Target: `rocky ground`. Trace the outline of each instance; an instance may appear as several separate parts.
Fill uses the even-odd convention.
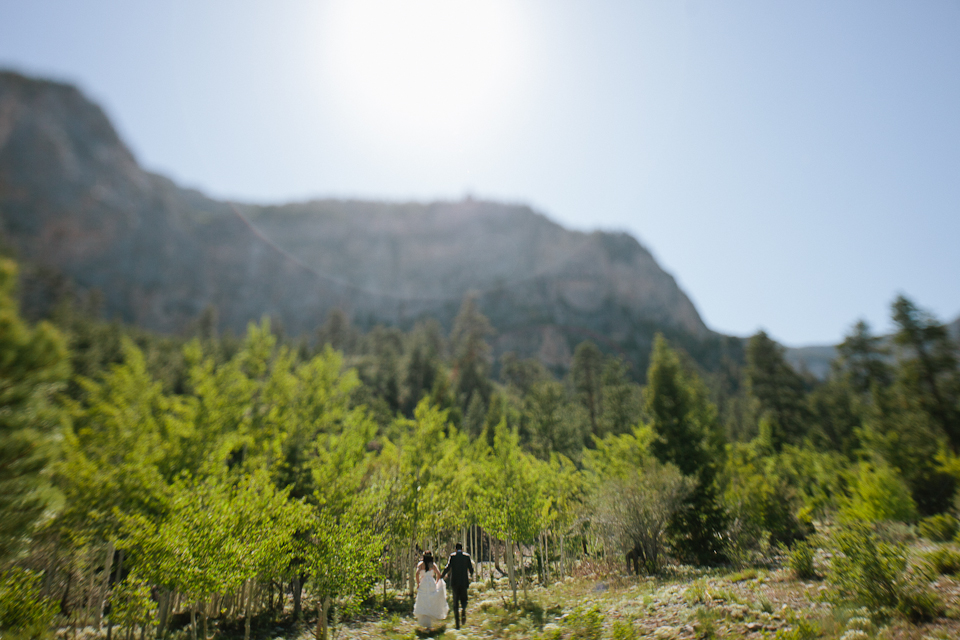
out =
[[[794,579],[788,570],[749,570],[735,573],[687,569],[659,579],[601,579],[595,575],[568,579],[548,587],[530,588],[528,602],[515,609],[505,580],[475,585],[471,591],[468,623],[459,630],[453,629],[452,612],[445,628],[430,630],[417,628],[411,614],[393,613],[345,622],[331,632],[331,640],[378,638],[395,640],[431,637],[446,640],[542,638],[548,640],[579,638],[626,640],[637,638],[675,639],[768,638],[779,640],[805,640],[809,638],[836,638],[844,640],[895,639],[960,639],[960,581],[944,577],[934,585],[947,606],[946,616],[931,623],[915,625],[901,619],[873,620],[868,611],[831,605],[825,597],[828,587],[821,581],[802,582]],[[312,630],[303,629],[298,638],[312,638]]]

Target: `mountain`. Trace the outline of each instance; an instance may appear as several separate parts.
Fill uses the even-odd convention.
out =
[[[433,316],[449,327],[465,295],[474,295],[496,329],[495,352],[513,350],[561,368],[569,364],[573,347],[587,337],[643,366],[655,331],[661,331],[708,366],[740,342],[709,331],[686,295],[643,246],[626,233],[569,231],[526,206],[477,201],[404,203],[322,200],[277,206],[258,206],[214,200],[142,169],[101,110],[73,86],[2,72],[0,76],[0,229],[5,243],[25,266],[24,295],[38,307],[48,307],[61,289],[100,290],[105,315],[160,332],[183,332],[207,307],[215,307],[220,328],[241,332],[248,322],[269,315],[292,335],[313,333],[335,307],[343,310],[361,327],[381,323],[409,326],[420,317]]]
[[[798,372],[808,372],[821,381],[826,379],[831,371],[832,364],[838,354],[837,348],[833,346],[808,346],[795,348],[787,347],[784,354],[787,362]]]

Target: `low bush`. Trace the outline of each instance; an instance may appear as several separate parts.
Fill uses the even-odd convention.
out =
[[[612,633],[613,640],[637,640],[638,636],[634,625],[628,621],[616,621],[613,626]]]
[[[921,536],[933,542],[948,542],[953,540],[958,534],[958,523],[956,518],[949,514],[938,514],[923,519],[918,524],[917,528],[920,535]]]
[[[935,574],[944,575],[957,575],[960,571],[960,552],[949,548],[941,548],[926,554],[922,558],[928,565]]]
[[[572,633],[572,637],[587,640],[600,640],[603,632],[604,617],[597,606],[586,610],[578,608],[568,615],[564,622],[564,626],[568,628]]]
[[[943,616],[945,612],[945,606],[938,594],[925,585],[912,583],[905,586],[901,593],[897,607],[898,613],[915,624],[929,622]]]
[[[793,549],[788,552],[787,564],[797,578],[801,580],[811,580],[819,578],[815,564],[815,558],[818,546],[818,541],[814,539],[809,539],[795,544]]]
[[[924,583],[923,577],[909,574],[905,547],[901,544],[885,542],[865,524],[846,526],[834,535],[832,543],[835,548],[828,577],[834,588],[834,599],[840,602],[864,605],[877,617],[884,618],[898,613],[911,621],[920,621],[935,618],[943,613],[943,605],[938,596]]]

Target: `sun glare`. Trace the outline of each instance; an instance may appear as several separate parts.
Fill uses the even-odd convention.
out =
[[[350,126],[379,144],[410,146],[443,152],[481,140],[510,108],[523,84],[524,61],[522,20],[516,5],[505,0],[346,0],[330,4],[324,20],[324,70],[336,100]]]

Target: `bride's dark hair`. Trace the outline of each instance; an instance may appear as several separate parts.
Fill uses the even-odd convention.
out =
[[[433,557],[432,552],[428,550],[423,553],[423,562],[425,571],[429,571],[433,563]]]

